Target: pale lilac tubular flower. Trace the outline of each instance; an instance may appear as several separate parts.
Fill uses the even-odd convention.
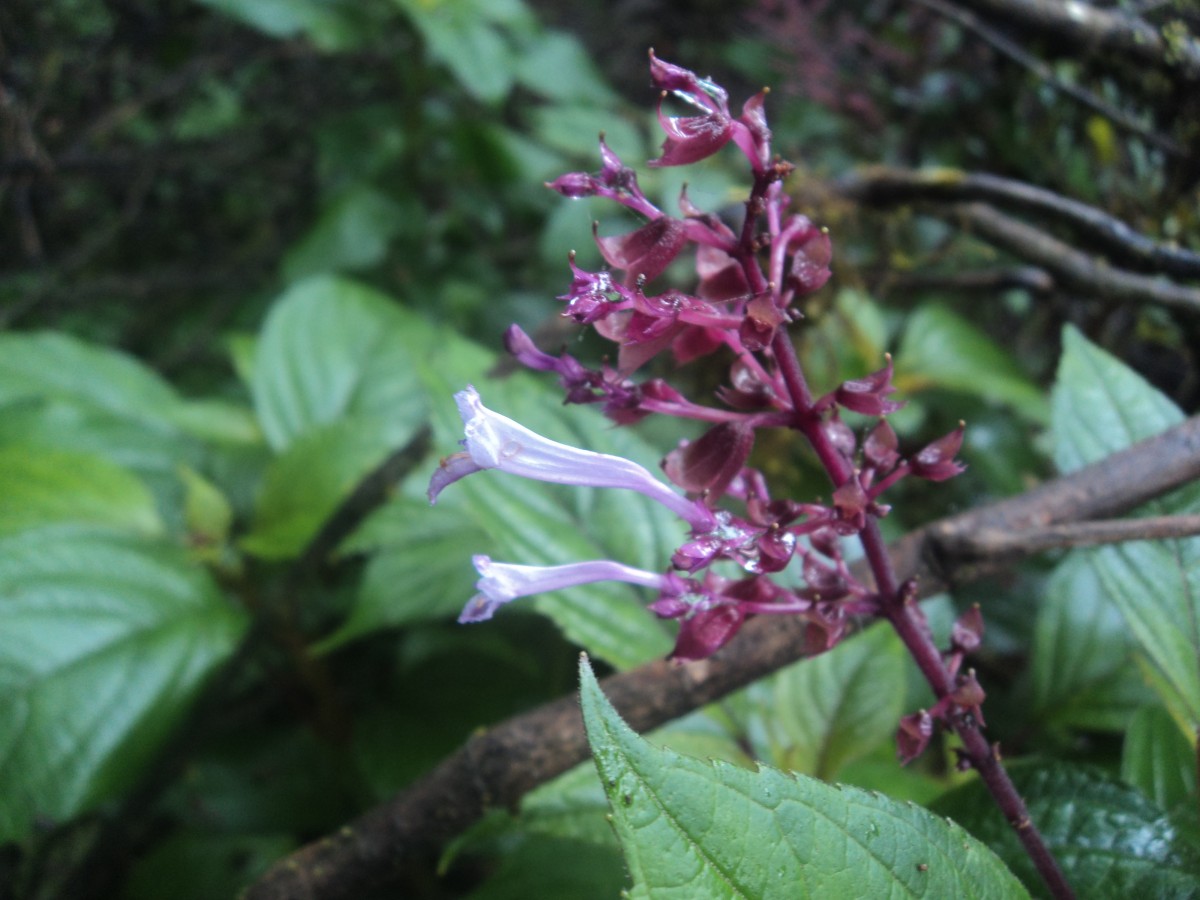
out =
[[[480,577],[476,584],[477,594],[469,601],[458,619],[461,624],[489,620],[499,607],[517,598],[600,581],[620,581],[664,591],[675,585],[670,575],[646,571],[609,560],[587,561],[555,566],[536,566],[493,562],[490,557],[481,554],[473,557],[473,563]]]
[[[624,458],[568,446],[548,439],[485,407],[473,386],[454,395],[464,426],[466,449],[443,460],[431,479],[427,494],[432,505],[446,486],[470,474],[487,469],[494,469],[534,480],[585,487],[621,488],[635,491],[665,506],[697,530],[709,530],[713,524],[713,515],[703,504],[679,495],[641,466]]]

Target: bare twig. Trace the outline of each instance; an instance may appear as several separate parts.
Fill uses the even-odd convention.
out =
[[[966,228],[993,244],[1050,272],[1067,287],[1100,299],[1115,301],[1152,302],[1193,313],[1200,313],[1200,288],[1191,288],[1163,279],[1117,269],[1036,228],[999,211],[986,203],[974,202],[948,205],[943,212],[959,219]]]
[[[843,195],[872,205],[883,206],[921,201],[953,201],[984,200],[1006,209],[1047,217],[1063,224],[1114,259],[1137,269],[1188,279],[1200,279],[1200,253],[1157,241],[1135,231],[1125,223],[1095,207],[1019,180],[952,169],[908,170],[872,165],[837,180],[835,187]]]
[[[1009,19],[1064,39],[1072,44],[1099,51],[1109,51],[1127,58],[1177,72],[1188,80],[1200,79],[1200,41],[1188,34],[1158,28],[1139,18],[1130,16],[1116,8],[1103,8],[1080,0],[963,0],[964,4],[980,12]]]
[[[1185,157],[1192,155],[1191,151],[1172,139],[1149,128],[1133,116],[1082,87],[1059,78],[1047,63],[1026,51],[1019,44],[988,25],[972,13],[944,0],[915,0],[920,4],[953,21],[972,32],[996,50],[1030,71],[1049,86],[1107,119],[1119,128],[1174,156]]]
[[[587,758],[587,748],[577,701],[570,695],[474,735],[463,747],[411,787],[332,834],[302,848],[276,864],[245,893],[246,900],[325,900],[358,896],[369,886],[433,864],[443,847],[490,808],[515,806],[526,792]],[[899,577],[920,577],[921,593],[927,597],[949,583],[980,577],[1011,566],[1012,558],[959,561],[953,556],[954,541],[985,528],[1017,530],[1119,515],[1200,476],[1200,416],[1073,474],[1047,482],[1028,493],[939,521],[907,535],[888,549]],[[783,618],[763,617],[748,622],[736,639],[709,660],[679,666],[660,660],[604,680],[604,690],[630,726],[646,731],[722,697],[804,656],[804,624]]]
[[[985,528],[964,536],[961,544],[954,548],[954,556],[965,559],[971,557],[996,558],[1008,555],[1023,557],[1045,550],[1092,545],[1189,537],[1200,535],[1200,515],[1180,515],[1064,523],[1014,532],[995,528]]]

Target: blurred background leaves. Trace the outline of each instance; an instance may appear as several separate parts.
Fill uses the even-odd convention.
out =
[[[456,485],[433,512],[422,497],[427,474],[460,436],[450,394],[472,380],[491,406],[557,439],[655,464],[680,436],[668,422],[618,432],[588,409],[566,408],[546,378],[494,377],[500,333],[512,321],[593,361],[607,350],[555,320],[570,248],[595,264],[590,223],[611,235],[632,221],[602,204],[564,202],[541,184],[567,170],[596,170],[598,132],[633,167],[658,153],[645,49],[718,78],[736,101],[768,84],[776,150],[800,166],[789,185],[799,209],[832,229],[836,283],[811,299],[796,337],[819,390],[874,370],[890,351],[907,407],[892,418],[906,448],[966,422],[968,474],[936,491],[900,489],[886,527],[898,534],[943,512],[1022,491],[1057,468],[1072,469],[1198,408],[1197,317],[1146,304],[1100,302],[917,202],[874,209],[839,192],[838,179],[860,166],[945,167],[1005,174],[1096,206],[1164,245],[1200,250],[1197,96],[1177,71],[1070,48],[1046,35],[1015,30],[1042,70],[1000,51],[983,30],[929,2],[525,3],[520,0],[15,0],[0,7],[0,588],[0,878],[13,896],[229,896],[297,844],[328,832],[421,774],[475,729],[574,689],[577,648],[618,669],[663,654],[671,639],[633,590],[601,585],[518,603],[483,629],[451,622],[472,591],[471,553],[546,563],[604,556],[658,569],[681,535],[657,506],[632,498],[483,478]],[[1099,766],[1098,784],[1155,827],[1195,840],[1195,638],[1153,640],[1195,579],[1194,540],[1164,563],[1150,545],[1065,555],[931,602],[934,629],[947,627],[958,606],[981,600],[990,631],[977,660],[1006,753]],[[947,747],[900,770],[889,737],[897,714],[929,702],[888,636],[876,629],[672,725],[655,739],[700,756],[768,763],[926,803],[963,780]],[[495,813],[455,847],[441,875],[413,873],[412,896],[610,896],[624,879],[595,774],[585,768],[531,794],[516,814]],[[754,462],[798,496],[827,490],[816,466],[786,438],[762,435]],[[729,153],[686,172],[694,203],[737,217],[745,176]],[[420,456],[359,509],[355,490],[406,446]],[[672,208],[685,173],[640,170],[647,195]],[[711,372],[659,371],[702,399],[716,386]],[[1100,97],[1138,125],[1133,129],[1072,98],[1064,84]],[[1160,26],[1200,27],[1185,3],[1151,9]],[[1128,575],[1148,566],[1178,576],[1140,591]],[[330,543],[326,525],[349,505],[352,526]],[[1046,804],[1081,775],[1049,776]],[[686,288],[685,265],[666,273]],[[1169,508],[1195,511],[1191,494]]]

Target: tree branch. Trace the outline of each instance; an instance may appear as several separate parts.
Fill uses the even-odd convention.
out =
[[[355,896],[406,871],[432,865],[447,842],[467,828],[491,807],[515,807],[525,793],[586,759],[588,751],[576,698],[570,695],[484,730],[408,789],[330,835],[304,847],[274,865],[244,895],[247,900],[326,900]],[[986,528],[1013,531],[1120,515],[1160,495],[1200,477],[1200,417],[1195,417],[1168,431],[1070,475],[1054,479],[1025,494],[935,522],[913,532],[888,548],[900,578],[919,577],[924,597],[953,581],[964,581],[1009,567],[1013,557],[957,560],[953,551],[970,535]],[[802,622],[779,617],[760,617],[747,623],[737,638],[709,660],[676,666],[661,659],[605,679],[603,689],[628,723],[639,732],[651,729],[700,707],[804,657],[805,638]]]
[[[1025,557],[1045,550],[1133,541],[1162,540],[1200,535],[1200,515],[1180,515],[1064,523],[1014,532],[993,528],[985,528],[964,537],[963,541],[953,549],[954,557],[964,559],[974,556],[993,559],[1006,556]]]
[[[1158,28],[1140,18],[1131,16],[1117,9],[1102,8],[1079,0],[961,0],[965,5],[983,13],[1000,17],[1063,39],[1072,44],[1096,51],[1105,51],[1157,67],[1171,69],[1190,81],[1200,78],[1200,43],[1184,29]]]
[[[1175,141],[1148,128],[1134,116],[1103,100],[1092,92],[1059,78],[1046,62],[1029,53],[1018,43],[992,28],[972,13],[944,0],[915,0],[920,4],[953,21],[973,33],[996,50],[1030,71],[1049,86],[1109,120],[1117,127],[1141,138],[1151,145],[1175,156],[1188,157],[1193,152]]]
[[[922,201],[953,202],[983,200],[1006,209],[1045,217],[1061,223],[1115,260],[1138,270],[1165,274],[1186,279],[1200,279],[1200,253],[1157,241],[1137,232],[1120,220],[1097,208],[1025,182],[983,173],[974,173],[953,169],[904,170],[872,165],[836,180],[835,189],[842,195],[870,205],[883,207]]]
[[[1047,233],[997,210],[986,203],[974,202],[947,205],[940,214],[957,218],[971,231],[993,244],[1052,273],[1063,285],[1084,294],[1111,301],[1151,302],[1193,313],[1200,313],[1200,289],[1183,286],[1168,280],[1116,269]]]

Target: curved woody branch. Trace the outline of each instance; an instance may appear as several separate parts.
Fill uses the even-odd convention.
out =
[[[246,900],[327,900],[355,897],[370,886],[393,882],[406,873],[431,870],[445,846],[491,808],[515,808],[525,793],[587,759],[588,749],[576,698],[568,696],[500,723],[471,737],[462,748],[409,788],[330,835],[305,846],[274,865],[245,894]],[[955,555],[972,534],[996,531],[1018,534],[1027,529],[1120,516],[1154,498],[1200,478],[1200,416],[1072,474],[1053,479],[1024,494],[934,522],[905,536],[887,548],[898,579],[918,578],[918,595],[928,597],[952,583],[965,583],[1010,567],[1015,555]],[[737,637],[712,658],[680,666],[661,660],[606,678],[603,688],[627,722],[638,731],[647,731],[717,700],[805,656],[804,624],[786,617],[765,617],[749,621]],[[1019,553],[1038,551],[1026,545]]]

